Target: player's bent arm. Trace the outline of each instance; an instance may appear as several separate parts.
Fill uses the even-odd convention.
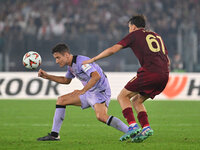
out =
[[[91,78],[87,84],[86,84],[82,90],[82,91],[86,92],[87,91],[91,88],[99,81],[101,77],[97,71],[91,73]]]
[[[51,75],[45,72],[44,70],[40,69],[38,73],[38,77],[39,77],[53,81],[63,84],[69,84],[70,83],[72,79],[64,77],[65,76],[57,76]]]
[[[72,79],[67,78],[63,76],[59,76],[49,75],[48,73],[47,78],[48,79],[55,82],[62,84],[70,84]]]

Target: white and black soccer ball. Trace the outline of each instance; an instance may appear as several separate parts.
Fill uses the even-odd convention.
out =
[[[41,57],[38,53],[33,51],[30,51],[26,53],[23,58],[23,65],[27,68],[32,70],[35,69],[41,65],[42,61]]]

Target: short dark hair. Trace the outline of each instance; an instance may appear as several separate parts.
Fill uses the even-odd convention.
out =
[[[129,23],[132,25],[134,24],[136,27],[141,28],[139,27],[145,28],[146,23],[145,18],[145,16],[143,15],[134,15],[136,16],[132,16],[128,22]]]
[[[57,52],[61,53],[66,52],[70,53],[70,51],[69,47],[65,44],[64,44],[60,43],[62,44],[58,44],[52,49],[52,53],[53,55],[56,51]]]

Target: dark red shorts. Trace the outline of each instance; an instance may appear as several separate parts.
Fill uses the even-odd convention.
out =
[[[125,87],[127,90],[135,92],[138,92],[142,95],[147,95],[151,98],[153,99],[156,95],[160,94],[164,89],[168,81],[169,75],[169,73],[154,73],[146,71],[140,71],[142,72],[138,72],[136,76],[127,83]]]

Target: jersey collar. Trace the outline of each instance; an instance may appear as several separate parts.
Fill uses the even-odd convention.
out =
[[[76,64],[77,55],[74,55],[72,60],[71,67],[74,62]]]

